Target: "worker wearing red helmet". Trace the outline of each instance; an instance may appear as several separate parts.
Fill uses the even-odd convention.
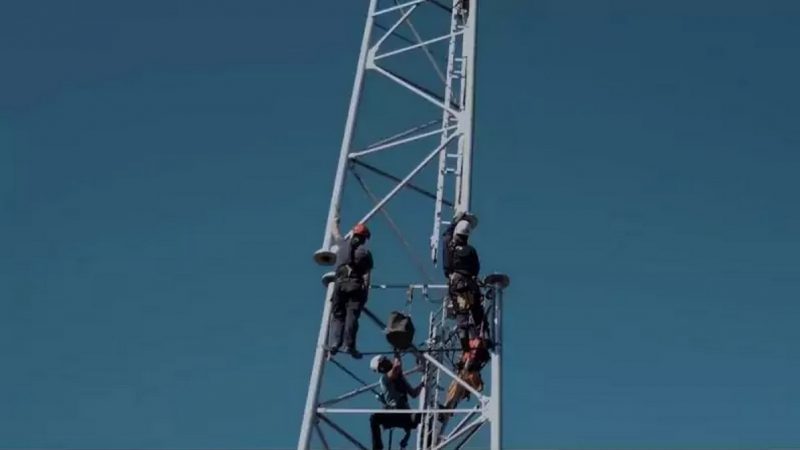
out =
[[[337,265],[334,292],[332,298],[332,312],[331,329],[329,339],[329,351],[332,355],[340,351],[347,353],[357,359],[362,357],[356,346],[359,318],[367,299],[371,271],[374,265],[371,253],[366,247],[366,242],[371,236],[369,229],[363,223],[358,223],[345,238],[340,238],[338,229],[334,229],[334,237],[341,242],[341,250],[337,258]]]

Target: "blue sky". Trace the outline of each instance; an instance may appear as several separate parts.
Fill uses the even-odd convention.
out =
[[[320,313],[319,269],[309,259],[320,241],[367,2],[172,1],[168,2],[45,1],[0,3],[0,447],[85,447],[152,448],[291,447],[296,441]],[[506,307],[506,440],[508,447],[677,448],[800,446],[800,305],[800,211],[797,206],[800,135],[800,6],[791,1],[704,1],[688,2],[484,1],[481,8],[474,206],[482,218],[478,240],[485,265],[510,272],[515,282]],[[376,271],[389,263],[376,247]]]

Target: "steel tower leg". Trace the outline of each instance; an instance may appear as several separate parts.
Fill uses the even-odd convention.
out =
[[[329,283],[326,293],[319,335],[317,341],[314,360],[302,423],[298,445],[298,449],[308,450],[312,434],[313,428],[317,422],[315,409],[318,402],[318,397],[324,371],[325,345],[328,333],[331,304],[330,298],[333,292],[334,283]]]
[[[345,128],[340,149],[340,153],[325,230],[322,247],[314,256],[318,264],[331,265],[335,263],[335,252],[331,250],[333,235],[332,231],[335,224],[335,219],[339,212],[341,205],[341,198],[345,182],[347,165],[350,150],[352,145],[353,137],[358,115],[358,107],[363,87],[367,56],[373,26],[374,14],[378,0],[370,0],[368,12],[357,65]]]
[[[460,147],[461,170],[459,174],[456,211],[469,211],[471,203],[472,165],[473,130],[475,97],[475,72],[476,60],[477,20],[478,0],[468,0],[469,10],[464,28],[464,34],[462,46],[462,59],[464,76],[463,101],[463,107],[459,123],[462,128]]]
[[[435,272],[442,228],[456,212],[471,211],[478,0],[370,0],[336,170],[321,248],[313,256],[320,266],[334,265],[339,242],[335,241],[340,212],[348,212],[341,226],[345,228],[383,216],[423,276]],[[486,390],[480,392],[457,376],[455,362],[462,356],[453,321],[447,317],[445,280],[432,285],[429,279],[416,283],[381,284],[403,270],[398,257],[381,253],[387,233],[374,232],[369,244],[377,260],[368,302],[376,308],[406,309],[400,291],[408,292],[409,306],[416,292],[413,320],[417,324],[428,323],[428,339],[414,350],[414,359],[421,362],[425,385],[414,412],[426,419],[417,429],[416,450],[460,448],[480,439],[480,448],[502,449],[501,412],[501,328],[502,290],[509,284],[506,276],[490,275],[486,280],[487,308],[494,345],[491,363],[483,369],[483,380],[490,380]],[[368,360],[354,360],[344,354],[330,355],[326,349],[334,283],[328,282],[298,443],[298,450],[317,448],[369,448],[369,414],[384,411],[376,401],[373,408],[341,407],[351,400],[376,393],[378,376],[367,369]],[[387,209],[402,192],[429,203],[407,212],[416,215],[424,207],[432,207],[434,221],[427,249],[414,247],[420,240],[407,239]],[[362,102],[362,92],[374,90],[370,76],[392,83],[403,95],[416,97],[420,105],[417,111],[411,102],[391,97],[387,91],[363,96],[373,102]],[[361,386],[326,398],[328,389],[336,391],[343,387],[325,383],[328,362]],[[471,398],[445,410],[441,405],[449,384],[471,393]],[[365,334],[380,333],[369,322],[383,326],[370,309],[365,311],[359,342]],[[349,191],[348,178],[370,198],[342,206]],[[368,175],[390,181],[391,187],[383,194],[368,187]],[[368,356],[393,353],[385,341],[382,348],[361,350]],[[398,112],[411,113],[413,125],[393,121]],[[427,236],[431,229],[430,222],[412,231],[416,237]],[[400,129],[386,136],[370,136],[388,125]],[[414,252],[430,251],[430,262],[423,262]],[[438,163],[438,170],[426,179],[426,169]],[[384,153],[392,152],[389,165],[381,164]],[[406,367],[405,375],[416,377],[419,370]],[[358,415],[358,421],[339,420],[343,416]],[[358,149],[354,145],[366,141],[374,143]],[[404,412],[388,409],[389,414]],[[452,420],[441,420],[446,413]]]
[[[492,355],[491,368],[491,385],[490,428],[491,450],[502,450],[503,446],[502,439],[502,368],[501,360],[502,348],[502,307],[503,289],[497,289],[495,294],[494,311],[494,340],[496,344]]]
[[[431,238],[431,260],[437,261],[443,209],[443,203],[447,177],[450,173],[448,162],[452,155],[448,153],[448,148],[444,148],[439,155],[439,164],[437,178],[436,200],[434,211],[434,226]],[[456,63],[457,39],[450,39],[447,55],[447,64],[444,97],[444,103],[449,104],[453,102],[455,77],[461,77],[456,72]],[[462,31],[463,25],[459,17],[458,8],[452,8],[450,29],[451,35]],[[446,126],[459,121],[449,111],[444,110],[442,116],[442,123]],[[447,130],[441,134],[440,143],[446,143],[449,134]]]

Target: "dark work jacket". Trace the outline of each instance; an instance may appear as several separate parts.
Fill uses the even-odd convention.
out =
[[[443,258],[443,266],[445,277],[449,278],[450,274],[456,272],[469,277],[477,277],[480,271],[480,264],[478,254],[474,247],[468,244],[456,244],[453,240],[453,235],[455,227],[455,222],[449,225],[444,234],[445,245],[442,246]]]
[[[361,279],[373,269],[374,263],[371,253],[364,245],[352,246],[352,240],[347,244],[351,246],[345,260],[339,264],[336,271],[337,279]]]

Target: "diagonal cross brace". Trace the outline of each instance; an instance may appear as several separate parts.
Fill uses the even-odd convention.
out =
[[[351,156],[357,154],[362,151],[371,149],[380,145],[400,139],[416,132],[424,130],[441,123],[441,119],[435,119],[413,127],[386,138],[380,140],[371,144],[359,151],[350,153]]]
[[[427,45],[433,42],[423,43],[420,35],[417,31],[412,22],[410,18],[406,22],[407,25],[416,39],[418,43],[422,48],[428,59],[431,64],[442,82],[446,84],[446,80],[445,76],[436,60],[436,59],[430,50]],[[394,0],[395,4],[399,4],[398,0]]]
[[[326,450],[331,450],[326,438],[318,422],[317,421],[314,425],[314,429],[315,429],[321,442]]]
[[[361,223],[365,223],[371,218],[390,200],[396,195],[399,190],[406,186],[414,176],[415,176],[443,149],[458,135],[454,133],[428,155],[402,180],[377,204],[360,220]]]
[[[466,389],[474,395],[482,402],[487,400],[487,397],[480,393],[474,388],[464,381],[456,374],[449,369],[440,362],[433,357],[428,354],[421,355],[440,370],[449,376],[455,381],[460,384]]]
[[[361,157],[388,149],[396,147],[433,136],[439,135],[457,129],[456,125],[449,126],[408,136],[409,133],[404,135],[404,137],[386,141],[369,147],[363,150],[355,152],[351,152],[347,157],[352,161]]]
[[[379,386],[379,382],[369,384],[365,384],[360,388],[354,390],[344,394],[336,398],[320,403],[318,407],[327,407],[341,402],[357,396],[368,391],[372,391],[375,395],[380,395],[375,389]],[[404,372],[404,376],[407,376],[419,371],[418,367]],[[363,383],[360,379],[356,380]],[[351,374],[348,370],[346,373]],[[343,367],[340,364],[339,367]]]
[[[482,426],[486,421],[486,417],[480,417],[457,432],[453,434],[443,441],[434,447],[434,450],[438,450],[442,449],[446,446],[466,433],[471,432],[474,428]]]
[[[423,3],[430,0],[413,0],[406,3],[401,4],[397,4],[395,1],[396,6],[388,7],[384,9],[377,11],[372,15],[376,17],[396,10],[401,9]]]
[[[317,414],[317,417],[328,425],[344,437],[359,449],[362,450],[369,450],[355,438],[341,427],[323,415],[321,414]]]
[[[436,107],[446,111],[456,117],[460,117],[460,112],[456,104],[447,105],[435,94],[405,78],[382,67],[374,63],[374,61],[367,61],[367,68],[374,70],[386,77],[436,106]]]
[[[394,37],[400,40],[409,44],[414,44],[413,40],[395,31],[393,34]],[[390,29],[389,28],[375,21],[374,26],[374,27],[379,29],[383,31],[387,31]]]
[[[376,167],[359,160],[353,160],[352,163],[368,170],[396,182],[402,182],[402,179],[394,175]],[[431,192],[419,187],[414,184],[409,182],[405,187],[434,200],[436,199],[436,195]],[[443,203],[449,206],[453,206],[452,202],[446,199],[442,199]]]
[[[458,443],[454,450],[462,450],[467,443],[469,443],[472,438],[479,430],[483,425],[484,424],[480,424],[480,425],[473,427],[466,435],[459,444]]]
[[[404,11],[402,15],[398,21],[390,27],[380,39],[374,44],[370,50],[370,54],[374,55],[377,50],[389,36],[393,34],[399,26],[405,22],[407,18],[411,15],[416,8],[417,8],[418,4],[416,4],[411,6],[408,10]]]
[[[414,262],[423,278],[429,282],[433,279],[429,274],[419,258],[413,250],[410,244],[405,237],[402,232],[389,213],[388,209],[385,207],[380,210],[386,220],[395,234],[402,244],[411,260]],[[378,199],[369,188],[359,174],[355,170],[351,170],[354,176],[361,187],[374,203],[378,203]]]

